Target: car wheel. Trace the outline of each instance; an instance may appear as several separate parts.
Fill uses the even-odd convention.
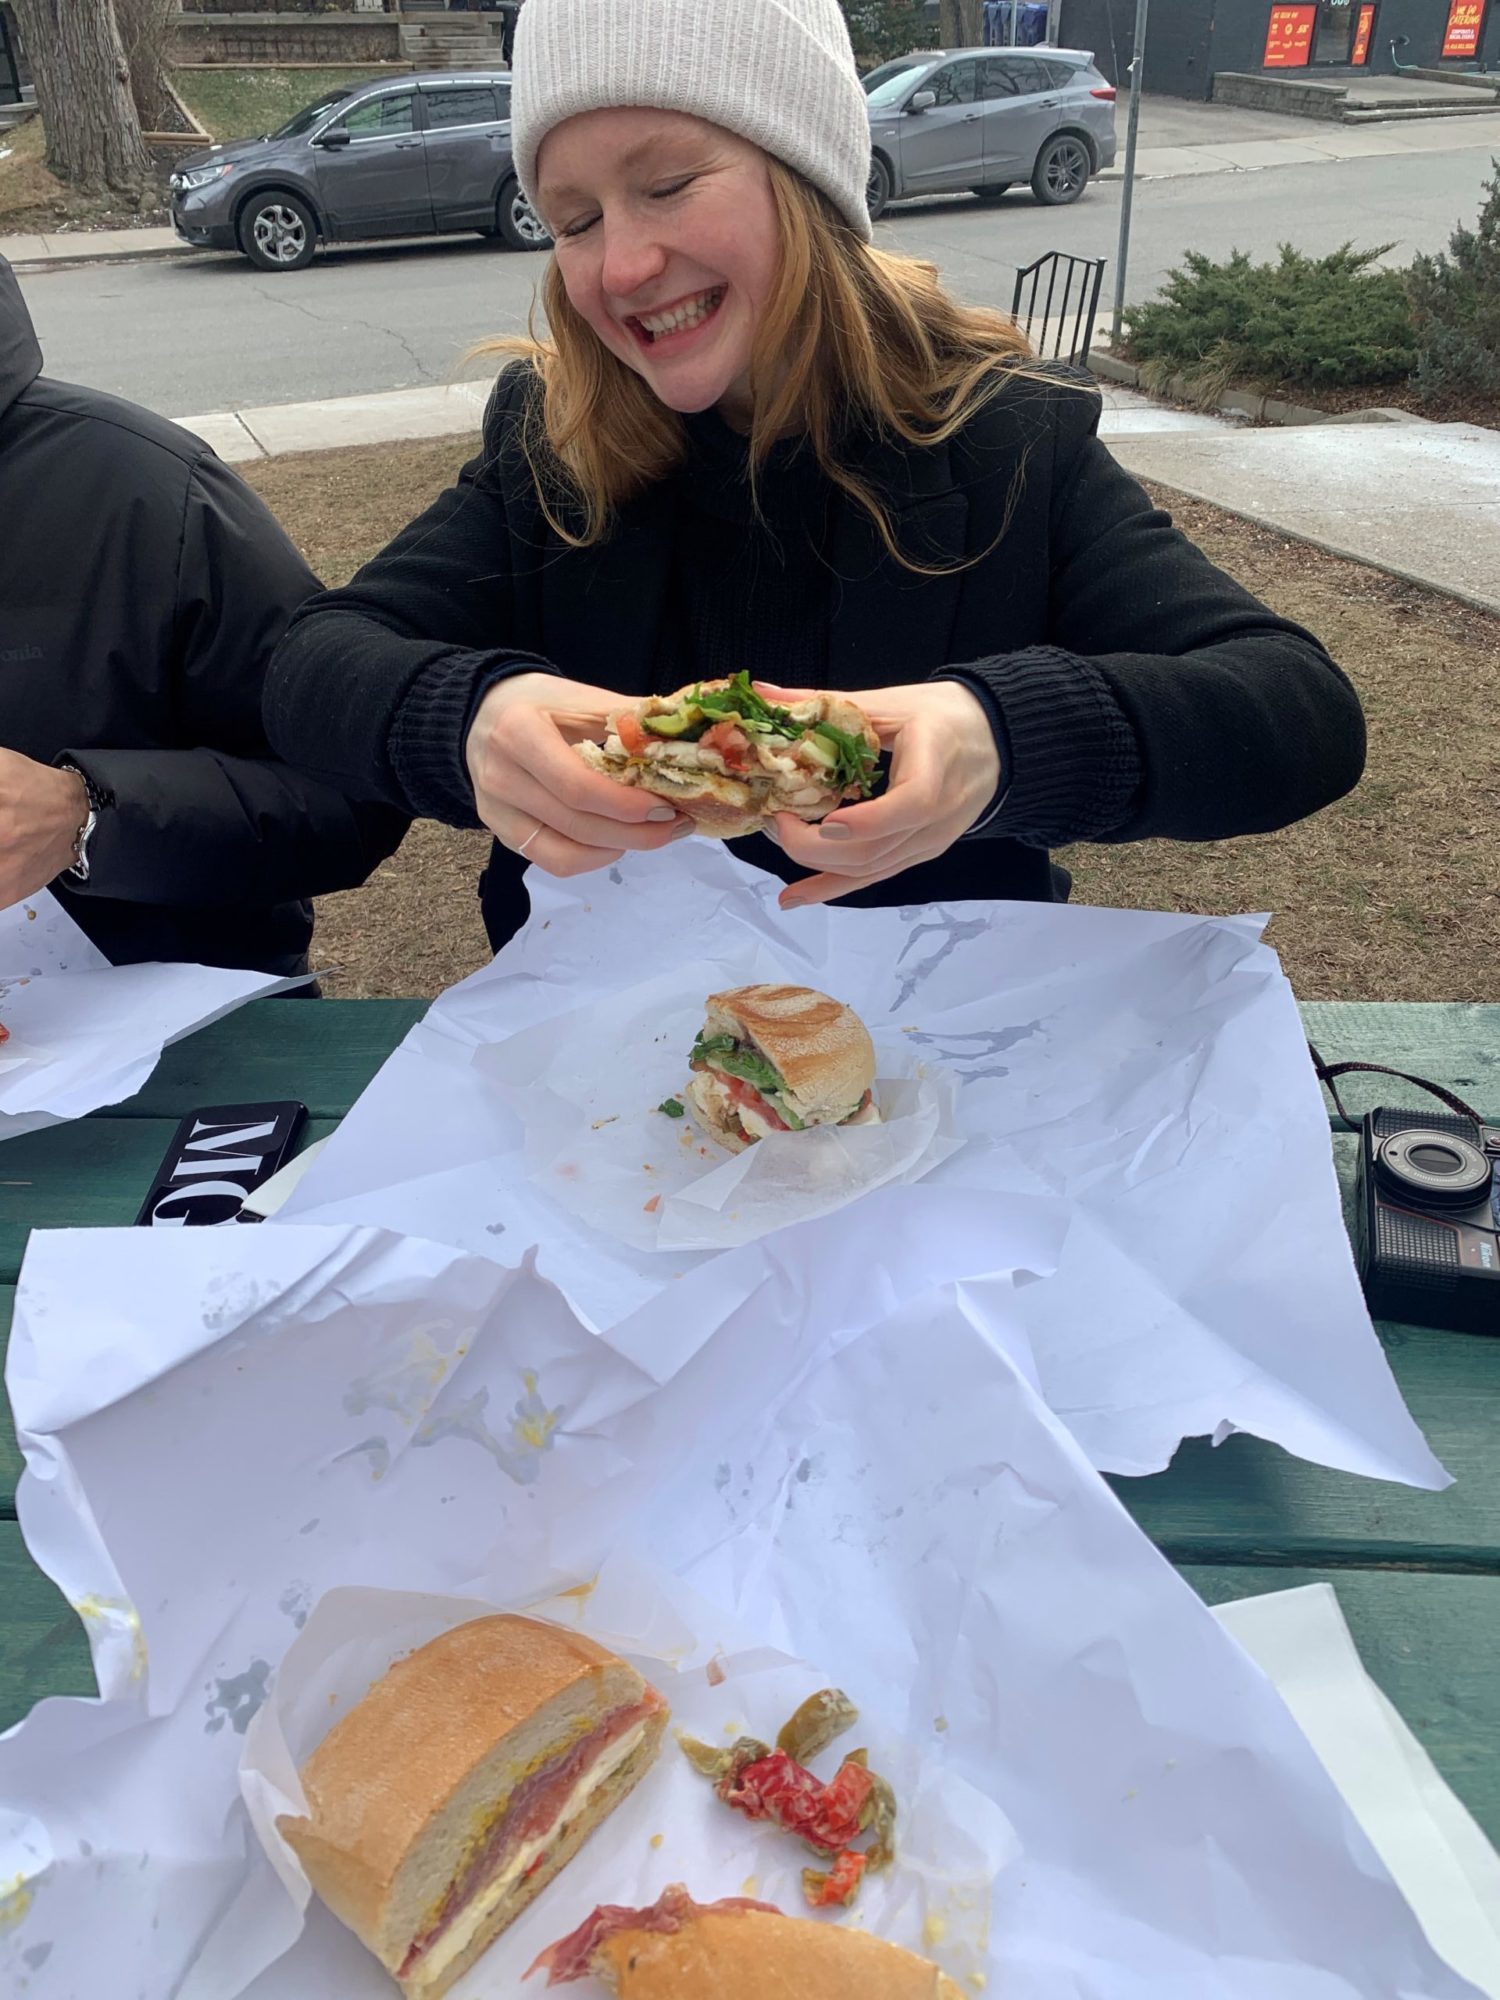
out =
[[[867,186],[867,204],[871,220],[879,220],[892,197],[892,179],[889,167],[877,156],[873,156]]]
[[[1037,157],[1030,183],[1036,200],[1043,205],[1065,205],[1076,201],[1087,186],[1092,170],[1091,156],[1085,141],[1070,135],[1061,135],[1046,143]]]
[[[1010,191],[1011,183],[1000,184],[975,187],[972,191],[981,202],[986,204],[997,202]]]
[[[313,214],[304,202],[286,191],[273,190],[252,198],[245,206],[239,221],[239,238],[242,251],[252,263],[263,270],[283,272],[302,269],[311,262],[316,247],[317,227]]]
[[[520,251],[543,251],[552,247],[552,238],[544,223],[522,191],[517,181],[512,179],[502,188],[497,205],[497,232],[509,248]]]

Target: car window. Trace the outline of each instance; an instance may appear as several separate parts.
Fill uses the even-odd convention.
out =
[[[981,72],[984,98],[988,101],[1013,97],[1017,94],[1016,81],[1009,66],[1002,60],[992,58],[981,63]]]
[[[869,107],[877,110],[888,108],[902,100],[929,59],[924,57],[893,62],[882,66],[863,80]]]
[[[269,135],[273,140],[300,136],[322,120],[338,103],[352,95],[352,88],[346,87],[326,92]]]
[[[511,116],[511,92],[509,84],[501,84],[496,86],[496,95],[498,103],[498,115],[501,120],[508,120]]]
[[[444,87],[425,93],[425,113],[428,129],[494,122],[497,116],[494,91],[488,86]]]
[[[1029,60],[1018,57],[992,58],[988,67],[1003,73],[1007,81],[1009,94],[1025,96],[1052,88],[1049,76],[1050,65],[1041,60]],[[991,89],[986,95],[1004,94]]]
[[[972,59],[948,64],[925,81],[924,87],[936,91],[939,106],[974,103],[978,90],[978,63]]]
[[[1058,60],[1048,60],[1044,65],[1049,74],[1051,89],[1067,89],[1077,87],[1085,82],[1086,72],[1081,66]]]
[[[375,99],[351,109],[341,123],[354,139],[413,132],[414,128],[414,96],[409,92]]]

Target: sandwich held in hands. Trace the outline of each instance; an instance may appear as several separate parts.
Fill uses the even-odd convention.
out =
[[[649,1910],[601,1906],[572,1934],[545,1951],[530,1970],[546,1969],[549,1987],[591,1978],[620,2000],[772,2000],[772,1996],[796,1996],[796,2000],[963,2000],[961,1989],[928,1960],[858,1930],[785,1917],[769,1905],[739,1898],[698,1906],[681,1885],[671,1885]]]
[[[679,1733],[678,1742],[694,1769],[712,1781],[718,1798],[753,1821],[766,1821],[799,1839],[828,1866],[802,1870],[803,1894],[810,1908],[851,1905],[866,1874],[889,1868],[895,1856],[896,1800],[888,1781],[871,1771],[863,1748],[847,1753],[831,1781],[820,1781],[807,1765],[858,1720],[858,1711],[842,1691],[830,1687],[809,1697],[782,1728],[774,1748],[752,1738],[741,1738],[725,1750]],[[868,1846],[856,1846],[867,1835]]]
[[[772,815],[784,812],[809,823],[873,793],[880,742],[865,712],[841,695],[822,692],[787,707],[767,703],[754,689],[746,672],[727,681],[703,682],[614,713],[604,745],[584,741],[574,747],[589,767],[626,785],[638,786],[671,802],[695,821],[701,834],[732,840],[762,830]]]
[[[382,1963],[410,2000],[437,2000],[564,1867],[592,1831],[632,1789],[657,1754],[668,1711],[660,1696],[633,1668],[579,1633],[528,1618],[492,1615],[458,1626],[396,1663],[332,1729],[300,1770],[309,1816],[279,1818],[278,1826],[320,1897]]]
[[[734,1152],[773,1132],[800,1131],[813,1126],[880,1123],[880,1115],[872,1097],[876,1058],[868,1032],[850,1007],[806,987],[764,984],[744,987],[709,996],[705,1024],[689,1058],[694,1077],[687,1094],[709,1137]]]

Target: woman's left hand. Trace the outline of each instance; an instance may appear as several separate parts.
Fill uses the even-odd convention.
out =
[[[778,900],[787,909],[832,900],[886,879],[946,852],[989,808],[1001,781],[1001,762],[988,715],[977,695],[959,681],[935,681],[847,695],[868,714],[884,748],[892,752],[888,788],[876,799],[843,807],[816,825],[784,813],[775,816],[775,838],[791,859],[817,872],[788,886]],[[808,693],[755,683],[766,699],[786,703],[809,698]]]

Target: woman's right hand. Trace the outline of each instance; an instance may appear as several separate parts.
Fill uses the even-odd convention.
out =
[[[510,675],[491,688],[480,703],[464,749],[478,815],[500,843],[554,876],[572,876],[609,866],[627,850],[654,851],[694,829],[694,822],[648,792],[619,784],[588,768],[570,747],[579,741],[604,739],[610,714],[625,704],[617,693],[543,673]]]

